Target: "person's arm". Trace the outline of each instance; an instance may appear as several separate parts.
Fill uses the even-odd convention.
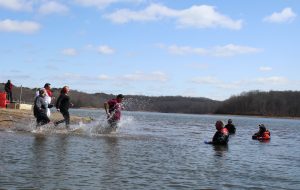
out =
[[[61,96],[62,95],[60,95],[57,100],[56,103],[56,108],[58,112],[60,110],[61,100],[62,99]]]

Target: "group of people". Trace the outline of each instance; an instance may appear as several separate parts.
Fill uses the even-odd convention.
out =
[[[36,94],[33,111],[36,118],[37,126],[45,125],[50,122],[50,114],[51,114],[50,110],[53,106],[52,101],[55,97],[53,95],[50,84],[46,83],[43,88],[40,89]],[[121,110],[123,109],[122,102],[124,98],[123,94],[119,94],[115,98],[111,99],[104,103],[104,108],[107,115],[107,120],[110,126],[114,129],[116,129],[121,118]],[[61,90],[58,98],[55,105],[56,109],[62,114],[64,119],[59,121],[54,122],[55,127],[61,123],[65,122],[67,130],[68,128],[69,130],[70,120],[69,108],[74,105],[70,102],[70,98],[68,94],[70,90],[69,86],[64,86]]]
[[[51,101],[55,98],[51,89],[51,84],[47,83],[46,83],[43,88],[42,88],[37,91],[34,103],[33,111],[36,118],[37,126],[45,125],[46,124],[50,122],[50,117],[51,113],[50,109],[54,106]],[[56,109],[62,114],[64,119],[59,121],[54,122],[55,127],[56,126],[61,123],[65,122],[67,130],[69,127],[70,122],[69,107],[73,105],[70,101],[70,96],[69,98],[68,94],[70,90],[68,86],[64,86],[61,90],[58,98],[55,105]]]
[[[220,120],[216,121],[215,125],[216,129],[217,130],[212,139],[212,141],[208,142],[208,144],[223,145],[227,145],[229,140],[229,135],[234,134],[235,134],[236,130],[236,129],[231,119],[229,119],[227,124],[224,127],[224,123]],[[255,133],[252,137],[252,139],[263,141],[270,140],[270,131],[263,125],[265,124],[260,124],[259,127],[259,131]]]

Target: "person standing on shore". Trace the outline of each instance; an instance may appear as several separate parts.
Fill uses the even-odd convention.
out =
[[[55,127],[56,126],[61,123],[65,122],[67,130],[68,129],[69,129],[70,122],[69,107],[74,105],[71,103],[70,102],[70,98],[68,94],[70,90],[68,86],[64,86],[61,91],[60,95],[57,100],[56,105],[57,111],[61,112],[62,116],[63,114],[64,119],[59,121],[54,122]]]
[[[34,110],[34,115],[36,118],[37,126],[45,125],[46,124],[50,122],[50,120],[46,113],[47,108],[48,110],[48,105],[46,101],[45,102],[45,97],[46,93],[44,89],[40,89],[42,90],[39,90],[39,96],[38,96],[35,98],[33,112]]]
[[[123,109],[122,104],[122,100],[123,102],[124,96],[121,94],[120,94],[116,96],[116,98],[109,100],[108,101],[104,103],[104,108],[107,116],[107,120],[110,126],[111,127],[115,129],[118,127],[118,124],[121,118],[121,110]]]
[[[7,94],[7,98],[10,102],[10,104],[13,100],[12,95],[12,91],[13,85],[9,79],[5,85],[5,91]]]

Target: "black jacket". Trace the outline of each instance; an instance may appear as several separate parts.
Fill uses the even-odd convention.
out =
[[[63,111],[67,111],[69,109],[70,105],[70,97],[67,95],[62,93],[57,100],[56,104],[56,108],[61,110]]]

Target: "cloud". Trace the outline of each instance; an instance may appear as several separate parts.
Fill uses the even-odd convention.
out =
[[[286,85],[291,83],[295,83],[296,82],[289,81],[287,78],[278,76],[264,77],[260,77],[252,79],[241,80],[229,82],[225,82],[214,77],[208,76],[204,76],[206,77],[197,77],[190,80],[193,83],[203,85],[208,85],[212,86],[216,88],[227,89],[239,89],[243,91],[246,89],[250,90],[251,89],[262,89],[269,88],[272,86],[282,87],[282,85]]]
[[[287,79],[284,77],[274,76],[272,77],[258,78],[253,81],[257,83],[259,84],[268,85],[279,85],[288,84],[288,79]]]
[[[41,14],[48,15],[46,14],[58,13],[60,14],[65,13],[69,11],[68,7],[64,5],[57,2],[51,1],[49,2],[44,3],[46,4],[41,5],[38,11]]]
[[[257,48],[255,48],[247,46],[242,46],[231,44],[227,44],[229,45],[222,46],[218,46],[214,48],[213,49],[211,52],[212,55],[217,56],[232,56],[240,54],[242,54],[257,53],[262,51],[261,49]]]
[[[166,82],[168,79],[167,75],[164,73],[160,71],[154,71],[156,72],[148,73],[149,74],[142,72],[137,72],[133,74],[128,74],[121,77],[123,80],[130,81],[155,81]]]
[[[80,5],[88,7],[96,7],[100,9],[104,8],[110,5],[110,4],[123,2],[134,3],[140,3],[144,1],[145,0],[74,0],[74,2]]]
[[[108,46],[104,45],[100,46],[97,48],[97,51],[101,54],[112,54],[116,51],[114,49]]]
[[[259,71],[266,72],[267,71],[271,71],[273,69],[271,67],[267,67],[261,66],[263,67],[259,67]]]
[[[221,81],[214,77],[208,76],[204,77],[197,77],[191,80],[191,82],[198,84],[219,84]]]
[[[180,10],[172,9],[162,5],[156,4],[152,4],[145,9],[140,11],[133,11],[126,9],[122,9],[110,14],[109,14],[104,17],[115,23],[119,23],[119,24],[137,21],[141,22],[154,21],[171,18],[176,20],[178,26],[184,28],[184,27],[207,28],[213,28],[218,27],[227,28],[231,29],[238,30],[242,28],[242,20],[234,20],[228,17],[217,12],[214,7],[205,5],[197,6],[193,6],[187,9]]]
[[[277,23],[292,22],[297,15],[293,12],[291,8],[284,8],[280,13],[276,12],[271,15],[264,18],[263,21],[273,23]]]
[[[163,45],[158,46],[161,48],[166,49],[167,49],[168,52],[173,54],[182,55],[193,54],[203,56],[209,56],[224,57],[233,56],[241,54],[257,53],[262,51],[262,49],[245,46],[236,45],[232,44],[227,44],[229,45],[222,46],[218,46],[211,48],[207,49],[203,48],[196,48],[188,46],[182,46],[172,45],[167,47]]]
[[[41,26],[38,23],[30,21],[20,21],[7,19],[5,20],[0,21],[0,31],[9,32],[13,32],[26,33],[28,34],[36,32],[40,29]]]
[[[72,48],[67,48],[62,50],[62,54],[69,56],[76,56],[78,53],[76,49]]]
[[[0,0],[0,7],[2,7],[10,10],[17,11],[31,11],[32,9],[32,1],[28,0]]]

